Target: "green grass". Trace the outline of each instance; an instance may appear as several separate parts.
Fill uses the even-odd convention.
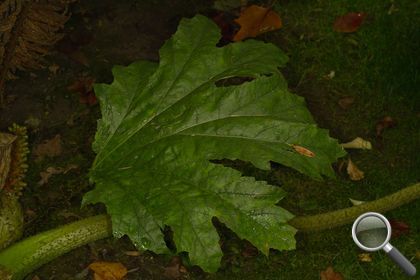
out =
[[[246,164],[239,167],[245,173],[281,186],[290,194],[280,205],[298,215],[316,214],[351,206],[349,198],[360,200],[373,200],[394,192],[419,180],[420,168],[420,111],[420,80],[419,76],[420,60],[417,49],[420,44],[420,5],[414,1],[358,1],[279,1],[274,7],[282,17],[284,26],[281,30],[263,35],[261,39],[274,43],[286,51],[290,59],[284,72],[290,87],[295,93],[304,96],[312,113],[319,124],[331,131],[331,135],[343,142],[359,136],[371,141],[374,147],[372,151],[349,151],[349,155],[359,168],[365,172],[365,178],[358,182],[350,181],[344,171],[334,179],[323,182],[316,182],[283,167],[274,167],[271,172],[258,171]],[[319,279],[320,272],[331,265],[347,279],[407,279],[404,275],[383,252],[372,253],[373,262],[365,263],[358,261],[358,254],[363,253],[352,241],[350,224],[339,228],[317,233],[297,233],[297,250],[288,252],[273,251],[268,259],[260,255],[248,258],[239,255],[244,245],[235,238],[228,239],[223,266],[220,272],[209,278],[214,279]],[[414,255],[420,250],[420,200],[386,213],[387,218],[400,220],[409,224],[411,228],[410,234],[391,240],[393,244],[419,268],[420,262]],[[335,33],[332,28],[335,18],[349,12],[367,12],[368,18],[356,33],[349,34]],[[384,131],[381,146],[375,135],[375,123],[385,116],[390,116],[398,123],[395,127]],[[347,110],[340,108],[336,102],[345,95],[354,97],[354,104]],[[329,80],[324,77],[331,71],[335,71],[335,77]],[[388,14],[393,2],[394,12]]]
[[[341,96],[352,96],[356,99],[353,108],[347,114],[348,128],[341,128],[341,131],[351,134],[360,133],[359,125],[354,125],[353,119],[363,123],[363,132],[368,130],[381,114],[402,113],[407,110],[412,110],[420,105],[419,92],[419,79],[420,59],[415,50],[420,44],[420,35],[418,31],[420,20],[418,13],[420,6],[413,1],[400,1],[394,5],[398,10],[389,15],[390,2],[376,1],[292,1],[285,4],[277,4],[276,9],[283,18],[284,27],[281,31],[265,35],[267,40],[276,42],[286,51],[290,58],[290,62],[286,70],[286,75],[292,88],[299,94],[308,95],[309,102],[326,106],[334,119],[342,115],[335,103]],[[332,26],[336,16],[359,11],[367,12],[369,17],[357,33],[347,34],[333,32]],[[331,71],[335,71],[335,76],[331,81],[324,78]],[[328,125],[335,127],[343,124],[329,120]]]

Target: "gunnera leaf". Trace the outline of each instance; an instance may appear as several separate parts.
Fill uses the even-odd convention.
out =
[[[287,210],[275,205],[285,194],[281,188],[241,175],[238,171],[210,162],[211,159],[241,159],[250,162],[259,168],[270,169],[270,161],[278,162],[317,179],[334,175],[330,164],[345,153],[336,140],[329,137],[327,131],[317,128],[302,98],[288,92],[287,85],[278,68],[286,63],[287,57],[274,45],[252,40],[230,44],[221,48],[215,47],[221,35],[217,26],[206,17],[198,16],[191,19],[183,19],[174,35],[160,50],[160,63],[136,62],[126,67],[118,66],[113,69],[114,80],[111,85],[100,84],[95,86],[95,92],[100,102],[102,115],[93,147],[97,155],[89,174],[96,187],[84,196],[84,203],[104,202],[112,219],[114,235],[118,237],[127,234],[139,248],[152,250],[159,253],[167,251],[162,230],[166,225],[171,227],[177,251],[188,251],[191,262],[208,271],[217,271],[222,253],[218,243],[219,237],[211,221],[215,216],[241,237],[247,239],[267,255],[269,248],[284,249],[295,249],[294,235],[296,230],[286,223],[293,217]],[[235,77],[248,77],[244,84],[219,87],[216,82]],[[312,152],[310,157],[295,150],[298,146]]]

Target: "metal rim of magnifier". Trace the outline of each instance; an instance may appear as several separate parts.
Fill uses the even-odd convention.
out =
[[[367,212],[358,217],[353,224],[352,231],[352,236],[355,243],[361,248],[366,251],[370,251],[371,252],[376,251],[381,249],[387,244],[388,244],[391,237],[391,226],[388,220],[382,215],[378,213],[374,212]],[[385,223],[388,232],[385,241],[379,246],[375,248],[371,248],[367,247],[360,243],[357,237],[356,232],[357,225],[359,224],[361,220],[365,218],[372,216],[379,218]]]

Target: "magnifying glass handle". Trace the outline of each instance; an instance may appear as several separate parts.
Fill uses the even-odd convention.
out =
[[[394,247],[389,243],[384,246],[385,253],[386,252],[395,263],[399,265],[401,269],[405,272],[406,275],[410,276],[414,276],[416,273],[416,269],[412,263],[402,254]]]

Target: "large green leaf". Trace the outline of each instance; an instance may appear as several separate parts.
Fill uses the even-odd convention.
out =
[[[215,47],[220,37],[218,28],[209,20],[201,15],[182,21],[176,33],[160,50],[160,63],[139,62],[126,67],[114,67],[114,82],[110,85],[96,85],[95,90],[100,102],[103,117],[99,122],[94,147],[97,156],[89,175],[97,187],[84,196],[84,203],[104,202],[112,219],[114,236],[127,234],[138,247],[159,252],[167,251],[161,230],[166,225],[171,227],[177,251],[187,251],[191,261],[210,271],[216,270],[220,263],[221,251],[218,243],[219,237],[211,222],[212,217],[216,217],[243,238],[247,239],[267,255],[269,248],[293,249],[295,229],[286,223],[293,216],[282,208],[275,205],[285,194],[280,188],[244,176],[232,169],[211,163],[210,159],[240,159],[249,161],[259,168],[268,169],[270,161],[278,162],[318,179],[323,175],[334,176],[330,164],[345,153],[335,140],[328,137],[328,131],[317,128],[301,97],[289,93],[278,67],[286,63],[287,57],[274,45],[252,40],[231,44],[221,48]],[[221,87],[216,86],[217,81],[236,76],[254,78],[244,84]],[[309,157],[297,152],[295,144],[308,149],[316,155]]]

